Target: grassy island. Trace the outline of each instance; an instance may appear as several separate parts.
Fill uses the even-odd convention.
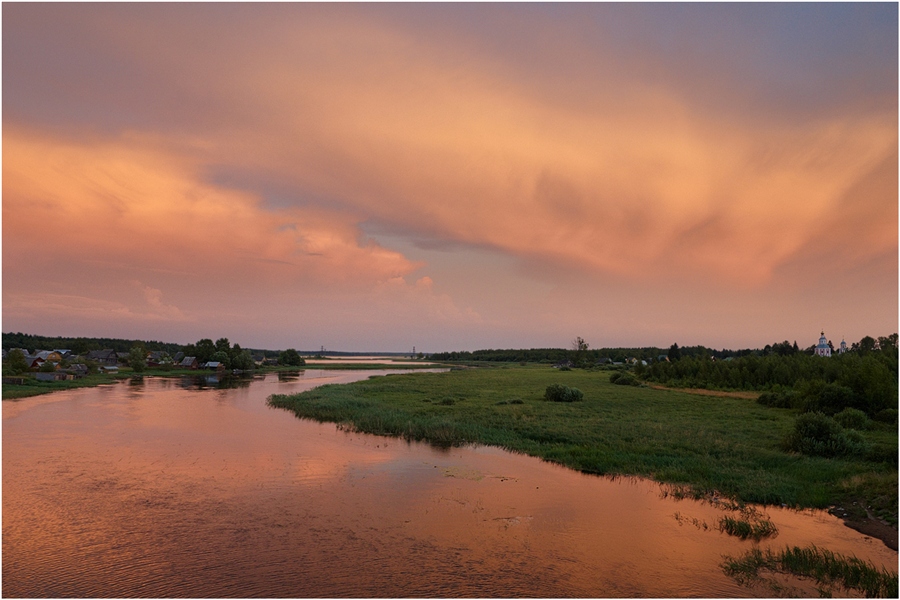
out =
[[[861,433],[870,451],[866,454],[839,458],[808,456],[784,451],[783,442],[794,426],[797,411],[764,406],[748,398],[692,394],[682,391],[612,384],[609,377],[616,371],[560,370],[545,366],[512,366],[458,370],[440,374],[397,375],[342,385],[327,385],[296,395],[273,395],[269,404],[288,409],[300,417],[339,423],[362,432],[421,440],[441,445],[476,443],[496,446],[555,462],[586,473],[639,475],[674,484],[699,497],[715,492],[741,501],[820,509],[840,505],[849,517],[885,520],[897,529],[897,429],[881,422]],[[552,402],[545,399],[546,388],[555,384],[575,388],[584,394],[579,401]]]

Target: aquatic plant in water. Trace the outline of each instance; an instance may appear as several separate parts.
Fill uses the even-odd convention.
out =
[[[775,552],[770,549],[762,550],[754,548],[739,557],[725,557],[722,567],[724,573],[742,585],[748,586],[766,582],[774,591],[781,586],[777,582],[760,576],[761,570],[776,574],[786,574],[815,580],[821,587],[820,592],[830,595],[836,591],[858,591],[871,598],[898,598],[898,575],[855,557],[846,557],[812,545],[806,548],[794,547]]]
[[[730,535],[744,539],[752,538],[753,540],[758,541],[764,538],[777,536],[778,531],[775,525],[770,521],[766,519],[759,519],[755,520],[739,518],[723,517],[718,521],[718,529]]]

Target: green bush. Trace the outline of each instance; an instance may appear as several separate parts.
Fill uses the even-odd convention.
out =
[[[559,384],[552,384],[545,389],[545,399],[549,401],[558,402],[571,402],[583,400],[583,394],[579,389],[566,386]]]
[[[818,381],[808,387],[802,408],[806,412],[820,412],[832,416],[848,407],[856,407],[859,399],[851,388],[833,383],[823,384]]]
[[[17,349],[13,349],[9,353],[3,365],[4,369],[4,375],[8,370],[11,375],[18,375],[27,372],[29,368],[27,361],[21,350]]]
[[[846,408],[833,417],[837,423],[846,429],[861,430],[867,429],[870,423],[868,417],[863,411],[852,408]]]
[[[639,386],[640,383],[635,377],[628,373],[618,373],[619,376],[615,378],[615,380],[611,377],[610,381],[617,385],[626,385]]]
[[[768,407],[781,408],[796,408],[799,395],[791,389],[786,391],[773,391],[765,392],[758,397],[757,402]]]
[[[299,366],[305,366],[305,361],[294,348],[290,348],[280,353],[278,360],[278,365]]]
[[[898,410],[894,408],[889,408],[878,411],[873,418],[877,421],[895,425],[897,425],[898,421]]]
[[[857,431],[846,430],[832,418],[818,412],[801,414],[796,419],[793,431],[788,434],[784,441],[784,446],[786,450],[814,456],[833,457],[865,453],[866,445],[861,435]]]

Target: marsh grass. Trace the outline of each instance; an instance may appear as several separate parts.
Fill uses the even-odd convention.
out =
[[[726,534],[745,539],[752,539],[756,541],[766,538],[777,536],[778,531],[776,526],[770,521],[766,519],[752,520],[744,518],[722,517],[718,523],[718,529]]]
[[[754,548],[737,558],[726,557],[722,567],[725,574],[746,586],[762,583],[775,583],[761,576],[761,572],[792,575],[803,578],[809,578],[824,587],[821,591],[830,594],[847,590],[859,592],[870,598],[896,598],[898,594],[898,575],[883,568],[879,569],[870,563],[854,557],[847,557],[813,546],[802,548],[795,546],[776,552]]]
[[[896,493],[896,464],[868,461],[861,455],[829,458],[784,452],[779,444],[793,428],[795,413],[789,410],[765,407],[751,400],[694,395],[683,392],[610,384],[608,371],[574,370],[565,374],[549,366],[512,366],[397,375],[341,385],[328,385],[296,395],[270,397],[270,404],[293,411],[299,417],[339,423],[351,423],[359,431],[453,445],[480,443],[532,455],[587,473],[646,476],[667,483],[693,497],[716,496],[748,502],[818,508],[859,499],[865,501],[893,485]],[[548,402],[543,399],[547,386],[559,383],[585,392],[581,402]],[[863,432],[868,440],[896,453],[898,441],[895,431],[886,427]],[[883,507],[896,521],[897,493],[883,497]],[[443,404],[445,398],[453,399],[453,404]]]

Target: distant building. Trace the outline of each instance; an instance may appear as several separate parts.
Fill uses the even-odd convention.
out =
[[[224,363],[217,361],[209,361],[200,366],[201,368],[210,370],[214,370],[218,372],[224,372],[225,368]]]
[[[844,354],[847,350],[848,348],[846,343],[843,338],[842,340],[839,349],[839,354]]]
[[[43,361],[48,362],[46,361],[57,363],[61,361],[62,357],[60,353],[56,351],[51,351],[39,350],[41,351],[36,351],[35,356],[40,357]]]
[[[180,367],[184,369],[198,369],[199,365],[198,361],[196,357],[184,357],[179,364]]]
[[[97,350],[88,352],[87,358],[96,362],[103,366],[116,366],[118,362],[118,357],[115,351],[111,349],[105,349],[103,350]]]
[[[818,345],[816,346],[814,351],[816,355],[826,357],[830,357],[832,353],[831,348],[828,343],[826,336],[822,330]]]

